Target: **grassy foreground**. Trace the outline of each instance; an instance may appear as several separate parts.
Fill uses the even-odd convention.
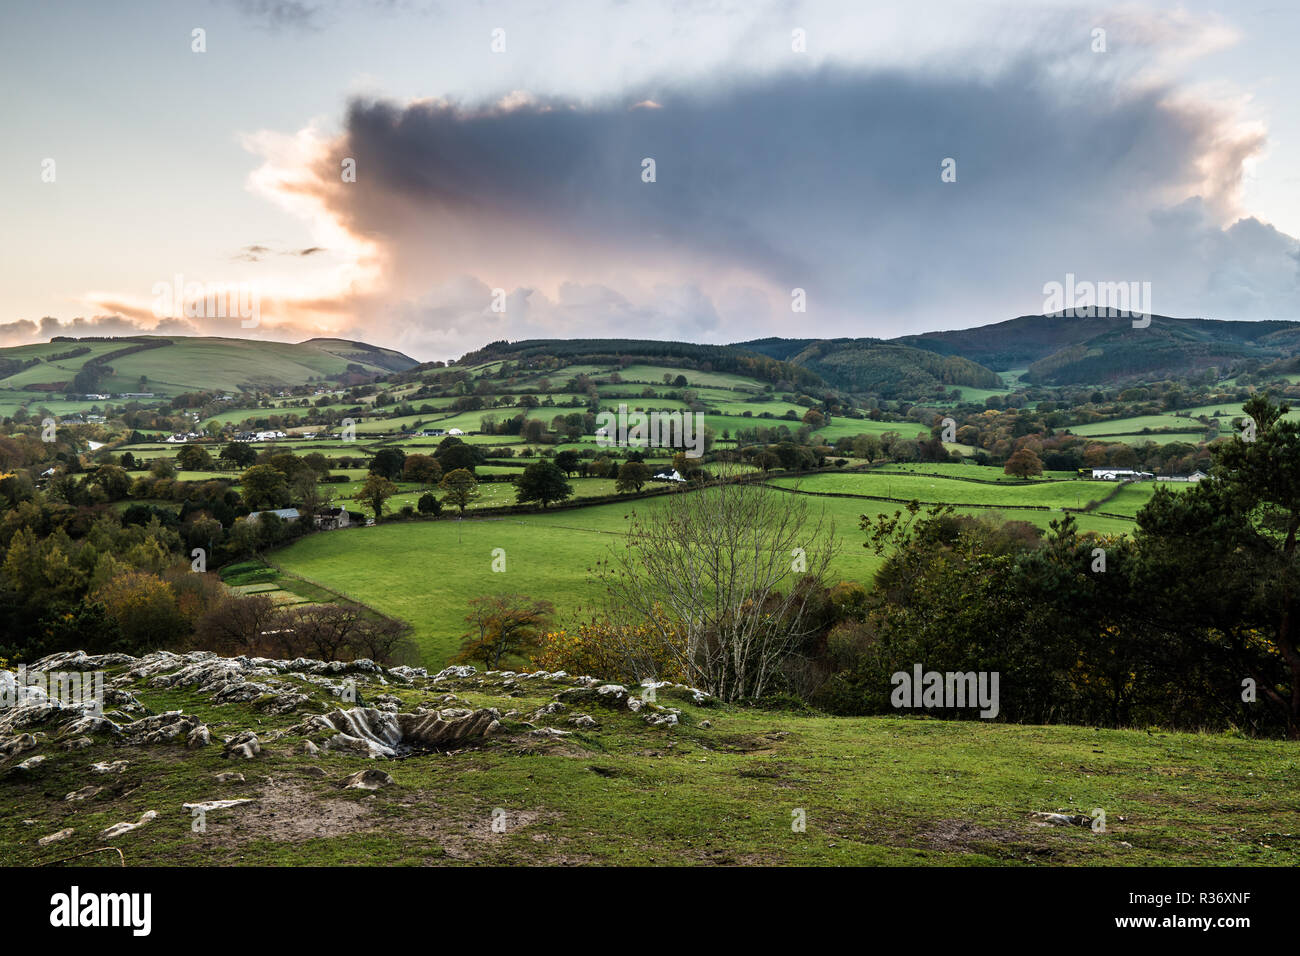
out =
[[[213,744],[189,751],[181,741],[123,746],[96,734],[93,746],[69,752],[52,739],[0,765],[0,865],[36,865],[105,846],[96,836],[102,828],[156,810],[157,819],[112,841],[129,865],[709,864],[1300,865],[1300,760],[1294,744],[1200,735],[888,718],[827,718],[660,699],[683,712],[678,726],[651,726],[625,708],[590,708],[600,726],[581,730],[565,723],[580,707],[540,720],[528,717],[568,683],[481,677],[407,686],[362,686],[363,695],[392,694],[405,712],[450,690],[465,707],[498,707],[505,715],[502,732],[458,751],[379,761],[330,752],[298,754],[301,737],[276,733],[338,705],[313,684],[301,684],[312,699],[295,712],[271,717],[252,703],[217,704],[196,690],[153,689],[138,682],[129,688],[153,712],[180,709],[209,724]],[[1029,817],[1032,810],[1088,814],[1105,809],[1107,829],[1040,826]],[[263,738],[263,753],[252,759],[223,759],[221,739],[249,728]],[[386,771],[395,782],[374,792],[340,789],[341,778],[368,767]],[[243,797],[255,802],[210,812],[201,833],[183,803]],[[555,738],[533,735],[528,719],[571,732]],[[116,854],[93,854],[66,865],[116,865]],[[127,760],[120,773],[91,774],[90,763]],[[64,796],[92,783],[104,789],[89,799],[69,801]],[[33,771],[14,767],[34,752],[48,757]],[[36,840],[66,828],[74,834],[42,848]],[[222,772],[242,772],[244,782],[217,782]],[[801,810],[807,830],[791,827]]]

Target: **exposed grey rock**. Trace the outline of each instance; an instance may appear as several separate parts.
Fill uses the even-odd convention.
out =
[[[390,676],[395,676],[408,682],[417,678],[428,678],[428,671],[422,667],[412,667],[403,665],[387,669]]]
[[[247,673],[258,669],[242,666],[237,659],[218,658],[214,655],[186,663],[174,670],[159,668],[148,677],[148,686],[162,688],[193,688],[204,693],[215,694],[230,686],[242,683]],[[137,667],[134,671],[141,671],[142,667]]]
[[[447,718],[446,710],[439,715],[427,714],[398,714],[397,718],[404,742],[414,747],[428,749],[444,749],[478,738],[486,737],[499,729],[499,714],[495,709],[487,708],[465,714],[460,712]]]
[[[10,685],[8,692],[11,702],[9,706],[0,707],[0,740],[11,738],[30,728],[52,729],[65,727],[73,722],[93,716],[101,720],[96,702],[70,702],[65,704],[56,698],[50,699],[42,688],[34,685],[20,686],[15,683],[13,674],[7,671],[0,671],[0,679]],[[4,745],[0,745],[1,754]]]
[[[103,787],[100,787],[88,785],[78,790],[70,793],[65,796],[64,800],[68,802],[82,802],[92,798],[102,792]]]
[[[43,847],[65,839],[74,834],[74,829],[69,827],[40,838],[37,840],[37,844]]]
[[[142,715],[147,714],[147,709],[131,692],[109,687],[104,692],[104,702],[106,706],[112,706],[117,710],[126,715]]]
[[[24,771],[33,771],[48,759],[44,756],[33,756],[16,765],[16,769]]]
[[[90,765],[90,770],[94,773],[114,773],[119,774],[125,771],[129,765],[128,761],[124,760],[116,760],[111,762],[103,761],[94,763]]]
[[[225,685],[215,692],[212,698],[214,702],[220,704],[255,701],[262,697],[276,694],[276,689],[268,684],[250,681],[235,681]]]
[[[436,681],[452,678],[465,678],[473,676],[477,673],[477,668],[471,665],[455,665],[444,669],[430,679]]]
[[[370,708],[358,707],[310,717],[302,724],[290,729],[291,734],[314,735],[330,734],[324,741],[326,749],[355,753],[368,757],[397,755],[401,739],[401,732],[395,716]]]
[[[430,676],[426,667],[416,667],[403,665],[386,669],[388,674],[396,674],[409,680],[419,679],[426,679]]]
[[[123,727],[109,718],[99,715],[87,714],[75,718],[62,728],[61,736],[68,737],[91,735],[106,735],[116,737],[123,735]]]
[[[216,780],[221,783],[246,783],[244,774],[237,772],[223,772],[216,775]]]
[[[73,750],[84,749],[93,746],[94,742],[90,737],[81,736],[62,742],[61,747],[66,750]]]
[[[278,693],[266,700],[260,701],[256,706],[258,710],[270,714],[276,715],[290,712],[310,700],[308,695],[295,692]]]
[[[297,746],[297,752],[302,754],[314,756],[320,754],[320,749],[315,743],[310,740],[304,740]]]
[[[1091,827],[1093,821],[1091,817],[1081,814],[1065,814],[1053,812],[1031,812],[1031,817],[1041,821],[1040,826],[1063,826],[1070,825]]]
[[[544,727],[531,730],[529,734],[533,736],[543,737],[553,739],[569,736],[571,732],[549,727]]]
[[[222,754],[223,758],[231,758],[254,759],[261,751],[260,741],[253,731],[244,731],[225,740]]]
[[[158,816],[157,811],[149,810],[142,814],[135,823],[117,823],[105,829],[98,834],[98,838],[101,842],[111,840],[135,830],[153,820]]]
[[[587,714],[579,714],[568,719],[567,723],[582,728],[594,728],[599,726],[596,720]]]
[[[392,757],[414,750],[434,750],[445,749],[489,735],[499,729],[499,713],[493,709],[470,711],[464,709],[412,714],[391,714],[372,708],[352,708],[310,718],[290,732],[306,735],[332,734],[325,741],[327,749],[356,753],[371,757]]]
[[[563,712],[568,709],[566,705],[558,701],[553,700],[539,708],[529,717],[529,721],[535,721],[543,717]]]
[[[367,769],[355,773],[345,778],[340,784],[341,788],[352,789],[375,790],[394,783],[393,778],[387,773],[374,769]]]
[[[209,728],[205,725],[200,725],[192,730],[188,735],[186,741],[186,748],[193,749],[209,745],[211,741],[211,734]]]
[[[166,743],[181,738],[187,739],[192,732],[203,725],[198,717],[184,714],[177,710],[143,718],[126,725],[121,730],[129,743],[139,745]]]
[[[24,733],[0,743],[0,755],[8,758],[32,749],[37,746],[37,739],[30,733]]]
[[[242,798],[238,799],[214,800],[203,802],[182,804],[182,809],[192,812],[196,810],[202,813],[206,813],[241,805],[256,802],[251,798]]]
[[[301,772],[309,776],[318,777],[326,777],[327,775],[326,771],[320,767],[311,765],[301,768]]]
[[[60,652],[44,657],[30,665],[29,669],[33,671],[86,671],[103,670],[109,667],[135,662],[138,658],[122,653],[112,653],[97,655],[87,655],[83,650]]]

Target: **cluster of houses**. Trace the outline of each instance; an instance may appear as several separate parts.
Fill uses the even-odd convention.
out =
[[[205,436],[197,432],[190,431],[190,432],[172,434],[163,439],[164,443],[175,444],[182,444],[203,439]]]
[[[320,509],[313,517],[315,525],[319,530],[333,530],[351,526],[353,522],[349,513],[345,508],[334,506]],[[295,522],[301,519],[302,513],[296,508],[260,510],[248,515],[248,521],[259,521],[263,515],[272,514],[287,522]],[[365,519],[367,525],[373,522],[369,519]]]
[[[425,429],[412,433],[414,437],[433,437],[456,436],[462,436],[466,433],[461,429],[455,427],[450,429]]]
[[[285,439],[289,436],[283,431],[279,430],[265,430],[267,431],[249,432],[241,432],[237,433],[233,436],[233,440],[237,442],[259,442]]]
[[[1094,480],[1119,481],[1123,482],[1151,480],[1155,481],[1184,482],[1196,483],[1206,478],[1207,474],[1198,469],[1189,474],[1179,475],[1158,475],[1148,472],[1127,469],[1105,468],[1093,468],[1089,477]]]
[[[141,399],[154,398],[156,393],[132,392],[114,394],[106,393],[85,393],[80,396],[81,400],[98,401],[107,401],[114,398],[121,399]]]

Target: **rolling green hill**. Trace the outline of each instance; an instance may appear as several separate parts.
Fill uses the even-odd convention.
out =
[[[683,342],[627,339],[572,339],[568,340],[524,340],[517,342],[495,342],[462,357],[458,365],[477,365],[503,360],[513,361],[526,368],[555,359],[565,366],[588,361],[596,366],[630,364],[634,358],[644,364],[664,366],[674,369],[697,369],[702,372],[723,372],[772,383],[784,382],[797,387],[817,387],[823,384],[820,378],[813,372],[740,347],[696,344]]]
[[[380,375],[407,369],[418,363],[401,353],[353,341],[323,338],[294,343],[214,337],[144,336],[110,339],[56,339],[48,343],[0,349],[0,390],[37,397],[60,396],[70,391],[111,393],[148,392],[163,396],[198,390],[235,391],[244,389],[286,387],[318,380],[338,381],[349,374]]]
[[[1029,315],[982,327],[905,336],[893,341],[948,356],[961,356],[996,370],[1029,367],[1025,380],[1041,384],[1062,385],[1146,379],[1154,380],[1204,371],[1214,366],[1222,373],[1250,362],[1270,363],[1300,354],[1300,322],[1278,321],[1242,322],[1152,316],[1148,328],[1133,328],[1130,319],[1064,317],[1057,315]]]
[[[1002,384],[996,373],[966,358],[958,356],[944,356],[903,345],[860,339],[834,339],[810,343],[790,359],[794,364],[811,369],[829,383],[849,391],[874,393],[886,398],[930,398],[944,395],[955,386],[989,389],[999,388]]]

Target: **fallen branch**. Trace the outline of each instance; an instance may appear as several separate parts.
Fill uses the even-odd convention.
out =
[[[46,866],[69,861],[81,857],[101,852],[112,851],[118,853],[120,861],[120,866],[125,867],[125,862],[124,857],[120,849],[110,846],[86,851],[64,858],[48,861],[38,864],[38,866]]]

